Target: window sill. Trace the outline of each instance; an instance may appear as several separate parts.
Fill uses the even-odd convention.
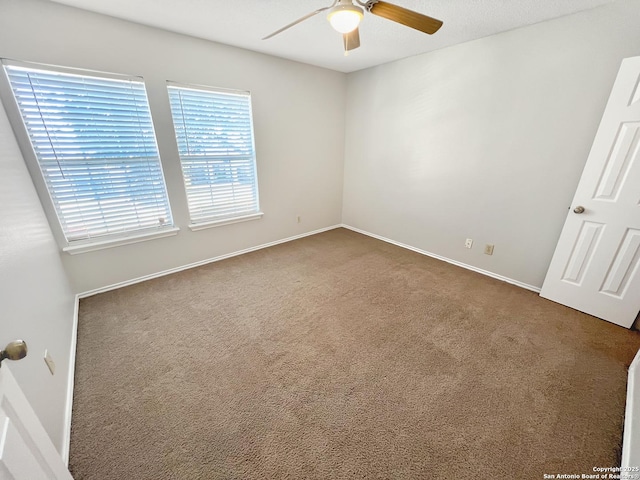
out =
[[[194,224],[189,225],[189,228],[193,231],[197,231],[205,229],[217,227],[225,225],[260,219],[265,214],[262,212],[258,212],[252,214],[236,217],[217,220]]]
[[[177,235],[180,229],[177,227],[162,229],[164,230],[131,235],[126,237],[121,237],[116,239],[112,239],[97,241],[90,243],[71,245],[63,248],[63,251],[71,255],[79,254],[131,244],[159,238]]]

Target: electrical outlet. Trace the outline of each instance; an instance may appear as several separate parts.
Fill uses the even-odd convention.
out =
[[[297,215],[296,219],[297,223],[301,223],[301,215]]]
[[[492,244],[486,244],[484,249],[484,253],[487,255],[492,255],[494,250],[494,245]]]
[[[44,355],[44,360],[52,375],[56,374],[55,373],[55,367],[56,369],[55,363],[50,355],[46,349]]]
[[[467,238],[465,242],[465,248],[470,249],[472,248],[473,240],[469,238]]]

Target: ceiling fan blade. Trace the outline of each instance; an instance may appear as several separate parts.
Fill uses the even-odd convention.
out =
[[[442,21],[380,0],[375,3],[370,7],[369,11],[376,15],[402,24],[428,34],[433,34],[439,30],[443,23]]]
[[[332,7],[324,7],[308,14],[291,23],[280,29],[263,38],[262,40],[266,40],[273,37],[294,26]]]
[[[360,47],[360,42],[359,29],[357,28],[351,32],[343,34],[343,40],[345,55],[350,51]]]

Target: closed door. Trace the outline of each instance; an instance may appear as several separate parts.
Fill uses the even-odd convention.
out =
[[[73,480],[62,459],[52,443],[11,373],[7,362],[3,362],[0,368],[0,480]]]
[[[597,133],[540,294],[541,296],[628,328],[632,325],[640,309],[640,193],[640,56],[623,60]]]

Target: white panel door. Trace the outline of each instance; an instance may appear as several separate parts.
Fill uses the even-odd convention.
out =
[[[5,361],[0,369],[0,480],[73,480],[63,461],[9,370]]]
[[[632,325],[640,309],[640,132],[640,57],[624,59],[613,88],[567,218],[541,291],[541,296],[628,328]]]

